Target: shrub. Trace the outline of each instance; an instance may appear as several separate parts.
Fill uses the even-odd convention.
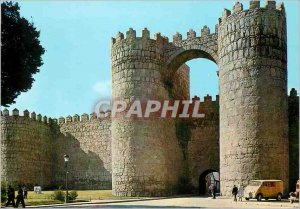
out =
[[[68,199],[69,201],[73,201],[76,200],[77,196],[78,197],[77,191],[73,191],[75,190],[71,191],[68,193]]]
[[[6,188],[5,188],[1,186],[1,201],[2,203],[6,201],[7,199],[7,193]]]
[[[53,194],[51,195],[52,197],[52,199],[62,201],[66,200],[65,199],[65,194],[62,190],[58,189],[59,190],[54,190]]]
[[[60,189],[56,190],[54,190],[53,195],[52,193],[51,198],[55,200],[64,201],[65,199],[65,197],[66,193]],[[76,199],[78,196],[77,191],[73,191],[75,190],[68,192],[68,201],[72,201],[76,200]]]

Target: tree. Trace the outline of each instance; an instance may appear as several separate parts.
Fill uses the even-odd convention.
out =
[[[15,99],[23,92],[27,91],[31,88],[34,81],[33,75],[40,71],[39,67],[43,64],[41,56],[44,54],[45,50],[40,44],[39,37],[41,31],[37,31],[33,24],[24,18],[20,16],[18,3],[8,2],[3,2],[1,5],[1,105],[6,106],[15,103]]]

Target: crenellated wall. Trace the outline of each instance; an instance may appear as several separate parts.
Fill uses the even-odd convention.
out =
[[[1,169],[2,179],[13,185],[20,184],[25,184],[31,187],[34,185],[40,185],[44,188],[57,188],[65,183],[65,171],[63,157],[67,153],[70,157],[70,161],[68,165],[69,175],[69,184],[70,188],[83,189],[111,189],[111,135],[110,130],[111,122],[109,117],[97,118],[95,114],[88,115],[84,114],[80,117],[76,115],[72,117],[68,115],[66,118],[52,119],[45,116],[37,115],[33,112],[29,118],[29,111],[24,111],[24,116],[19,116],[18,110],[14,109],[12,117],[8,115],[8,111],[4,110],[1,122],[1,132],[2,138],[1,142],[2,148],[2,163]]]
[[[53,163],[52,159],[53,153],[51,148],[53,147],[52,128],[48,125],[46,116],[42,119],[41,115],[36,116],[34,112],[29,118],[29,112],[24,110],[24,116],[19,116],[19,111],[15,109],[12,116],[8,116],[8,111],[4,110],[1,119],[1,180],[6,181],[14,185],[18,184],[21,182],[29,186],[32,186],[36,184],[46,186],[50,185],[53,177],[52,174]]]
[[[205,117],[196,119],[162,118],[154,117],[138,119],[133,117],[124,118],[121,112],[117,117],[109,118],[109,113],[101,113],[107,117],[97,118],[95,114],[52,119],[32,113],[30,118],[27,110],[23,116],[19,116],[18,110],[13,110],[13,115],[9,116],[7,110],[3,111],[1,132],[3,137],[2,144],[2,177],[9,182],[43,185],[47,186],[62,185],[64,178],[63,154],[68,153],[71,157],[69,165],[71,187],[93,189],[112,188],[113,194],[119,196],[151,196],[168,195],[190,187],[186,186],[198,187],[199,175],[211,171],[220,171],[221,195],[230,196],[233,185],[247,184],[252,179],[283,179],[286,193],[289,180],[289,172],[292,172],[291,183],[295,180],[294,176],[297,176],[299,145],[298,126],[299,122],[298,113],[299,98],[293,89],[288,99],[287,92],[287,42],[286,19],[284,6],[273,1],[267,1],[265,7],[261,7],[259,1],[249,1],[249,9],[245,10],[240,2],[235,3],[232,11],[225,9],[212,34],[206,25],[200,31],[200,37],[192,29],[187,32],[187,38],[183,39],[181,34],[176,33],[171,41],[157,32],[152,40],[146,27],[142,32],[142,37],[136,37],[136,31],[131,28],[126,32],[126,37],[120,31],[111,43],[112,100],[123,99],[132,102],[138,99],[145,103],[149,100],[169,101],[189,99],[189,67],[184,63],[195,58],[209,59],[218,65],[220,100],[218,96],[214,102],[208,94],[201,103],[198,111],[205,113]],[[196,96],[193,101],[200,99]]]
[[[69,165],[70,188],[81,189],[110,189],[112,185],[111,162],[111,119],[108,117],[109,111],[104,118],[97,118],[95,114],[84,114],[80,117],[76,115],[72,117],[68,116],[65,118],[53,119],[37,115],[33,112],[30,117],[28,111],[24,111],[23,117],[19,115],[18,110],[13,110],[13,115],[9,116],[7,111],[4,109],[1,122],[1,147],[2,153],[1,176],[2,180],[15,185],[22,183],[30,187],[34,185],[42,185],[43,189],[54,188],[64,184],[65,176],[64,169],[63,156],[66,152],[71,157]],[[190,137],[187,144],[188,170],[191,183],[194,189],[198,189],[199,183],[199,176],[208,171],[219,171],[220,167],[219,138],[219,96],[214,100],[208,95],[200,102],[199,113],[204,113],[205,117],[188,121],[190,132]],[[292,88],[289,98],[289,140],[290,158],[291,188],[292,190],[298,175],[299,157],[299,138],[298,131],[299,121],[297,115],[299,99],[296,91]],[[181,145],[180,151],[183,155],[185,151]],[[201,99],[198,97],[194,97],[193,101]],[[142,160],[148,161],[147,157]],[[169,154],[171,157],[172,153],[170,150]],[[180,141],[180,136],[176,138]],[[158,161],[162,158],[156,158]],[[162,130],[166,127],[162,126]]]

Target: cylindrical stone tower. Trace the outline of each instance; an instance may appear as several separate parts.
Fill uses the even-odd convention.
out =
[[[284,181],[285,188],[287,188],[288,178],[287,127],[288,123],[287,118],[287,49],[286,20],[284,8],[281,3],[277,8],[275,1],[268,1],[264,8],[260,8],[260,1],[250,1],[250,10],[243,10],[243,5],[237,2],[234,7],[232,15],[229,10],[225,10],[219,24],[218,42],[219,58],[220,100],[220,170],[222,195],[230,196],[233,185],[247,185],[250,180],[259,179],[279,179]]]
[[[176,183],[179,173],[181,169],[182,155],[176,135],[174,120],[163,118],[150,118],[146,119],[136,118],[131,118],[125,119],[121,116],[112,118],[112,185],[113,195],[122,196],[154,196],[165,195],[172,192],[172,188]],[[112,39],[111,57],[112,87],[112,100],[123,98],[130,101],[139,100],[145,101],[149,99],[162,100],[168,99],[168,93],[161,78],[164,58],[163,51],[164,44],[168,43],[168,39],[156,34],[154,40],[150,38],[149,31],[145,28],[142,33],[142,37],[136,37],[136,32],[131,28],[126,34],[125,40],[122,33],[118,33],[116,39]]]

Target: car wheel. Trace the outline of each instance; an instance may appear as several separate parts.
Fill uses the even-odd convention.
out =
[[[263,197],[262,194],[258,194],[257,197],[257,201],[261,201]]]
[[[276,197],[277,201],[281,201],[282,199],[282,194],[280,193],[278,193],[277,198]]]

